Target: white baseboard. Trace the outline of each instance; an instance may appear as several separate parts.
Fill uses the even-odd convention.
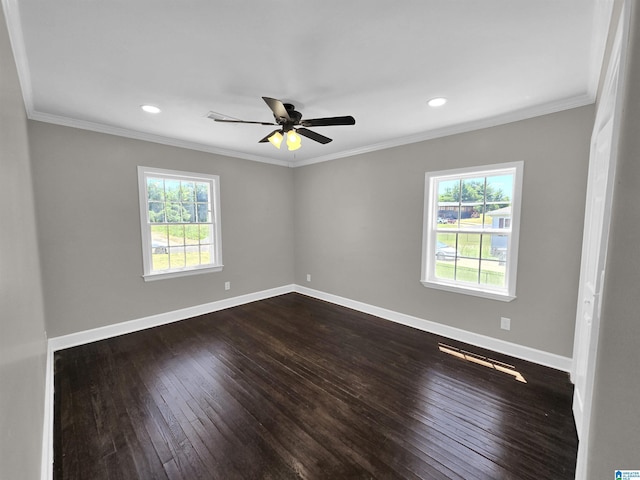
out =
[[[48,345],[45,386],[45,421],[43,437],[41,480],[52,480],[53,472],[54,370],[54,352],[60,350],[146,329],[261,300],[288,293],[295,292],[332,303],[431,333],[560,370],[569,372],[571,368],[571,359],[557,355],[426,320],[298,285],[292,284],[271,289],[150,316],[62,336],[49,338]]]
[[[569,358],[483,335],[475,333],[390,310],[298,285],[295,285],[295,292],[326,301],[414,328],[431,333],[456,340],[490,350],[566,372],[571,370],[572,360]]]
[[[48,346],[45,383],[45,415],[43,432],[41,480],[53,480],[53,433],[54,411],[54,352],[60,350],[154,327],[163,325],[217,311],[288,293],[295,291],[295,285],[286,285],[284,286],[204,304],[115,324],[48,339]]]
[[[150,316],[66,335],[49,339],[49,345],[53,352],[63,349],[142,330],[171,323],[209,313],[269,298],[294,291],[294,285],[286,285],[284,286],[226,299]]]

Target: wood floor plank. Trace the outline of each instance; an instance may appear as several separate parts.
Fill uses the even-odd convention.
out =
[[[571,412],[572,389],[567,374],[430,334],[298,294],[287,294],[156,328],[55,352],[54,450],[54,480],[85,479],[278,479],[408,479],[521,480],[573,479],[578,442]],[[439,351],[440,342],[494,362],[508,363],[525,377],[527,384],[516,381],[513,376]]]

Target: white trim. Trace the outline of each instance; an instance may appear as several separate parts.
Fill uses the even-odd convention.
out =
[[[425,287],[435,289],[456,293],[480,297],[483,298],[505,302],[511,302],[517,298],[514,294],[513,296],[506,294],[498,293],[493,291],[470,287],[435,282],[427,280],[421,280],[421,284]]]
[[[412,135],[305,160],[282,160],[225,149],[209,145],[104,124],[36,111],[33,106],[33,94],[18,6],[18,0],[1,0],[4,7],[5,15],[27,115],[29,119],[49,123],[171,146],[247,160],[294,168],[405,145],[506,124],[593,104],[596,99],[599,71],[595,71],[587,93],[485,118],[470,121],[427,131]],[[595,70],[602,64],[596,61],[602,58],[604,52],[602,48],[597,51],[591,50],[593,56],[591,64]],[[603,34],[603,28],[608,30],[608,24],[598,23],[593,42]],[[611,4],[601,7],[611,9]]]
[[[571,375],[575,385],[572,408],[579,440],[576,462],[575,478],[580,480],[589,476],[588,460],[590,448],[591,426],[600,323],[600,311],[603,300],[601,296],[603,290],[610,223],[610,215],[615,187],[615,174],[618,151],[620,120],[624,106],[626,89],[631,88],[626,79],[628,44],[636,3],[623,0],[620,14],[616,30],[608,33],[615,35],[603,79],[601,95],[597,107],[591,141],[585,215],[589,215],[592,195],[592,182],[595,181],[594,163],[597,156],[598,137],[611,124],[610,150],[607,167],[607,182],[603,208],[603,222],[599,231],[595,231],[589,218],[585,218],[585,232],[583,238],[582,252],[572,367]],[[591,324],[590,328],[583,318],[584,302],[588,299],[593,302]],[[589,241],[600,242],[598,257],[586,256]],[[585,367],[584,381],[580,380],[578,369]],[[588,272],[589,262],[593,262],[591,267],[595,269],[595,275]],[[589,285],[595,277],[596,281],[591,290]],[[582,331],[585,327],[591,331],[587,334]]]
[[[591,36],[591,44],[589,47],[589,51],[591,58],[589,63],[590,67],[589,81],[588,86],[590,92],[597,93],[602,73],[606,48],[613,12],[614,0],[603,0],[595,2],[593,13],[593,28]]]
[[[54,425],[54,363],[53,350],[50,343],[47,342],[45,381],[45,397],[42,446],[41,459],[41,480],[51,480],[53,477],[53,447],[54,433],[53,431]]]
[[[143,277],[145,281],[149,281],[207,273],[223,271],[222,254],[222,248],[220,192],[220,179],[219,175],[171,170],[144,166],[138,166],[138,183],[143,264]],[[152,238],[150,229],[152,225],[149,221],[149,206],[147,184],[148,177],[157,177],[172,180],[184,180],[202,183],[208,183],[210,187],[211,223],[204,223],[200,225],[211,225],[211,235],[213,239],[213,249],[212,256],[215,263],[211,264],[192,266],[186,266],[179,269],[172,269],[165,271],[153,271],[152,252]]]
[[[143,276],[144,281],[146,282],[170,278],[175,278],[200,274],[219,272],[223,270],[224,265],[218,265],[214,266],[202,266],[192,267],[188,269],[180,270],[174,270],[167,272],[161,272],[145,274]]]
[[[24,37],[19,9],[19,0],[2,0],[8,32],[21,90],[27,116],[30,118],[30,114],[33,110],[32,85],[24,41]]]
[[[302,286],[295,284],[295,292],[379,317],[397,323],[431,333],[518,358],[565,372],[570,372],[572,359],[570,358],[494,338],[431,321],[390,310]]]
[[[49,338],[49,354],[52,355],[56,351],[154,327],[159,326],[277,296],[294,292],[298,293],[379,317],[383,319],[431,333],[460,341],[542,365],[568,372],[571,368],[571,358],[565,357],[483,335],[394,311],[295,284],[292,284],[173,311],[61,336]]]
[[[594,104],[595,96],[591,95],[582,95],[540,106],[496,116],[453,125],[387,141],[312,158],[305,160],[280,160],[217,147],[134,130],[34,111],[33,109],[27,109],[28,119],[64,126],[170,146],[246,160],[294,168],[300,167],[406,145],[507,124],[584,106]],[[29,101],[25,94],[25,104]]]
[[[27,111],[29,119],[63,126],[139,140],[170,146],[209,153],[225,156],[281,166],[291,166],[291,162],[284,160],[274,159],[250,154],[185,140],[178,139],[136,130],[109,125],[57,115],[39,112],[32,109]]]
[[[29,119],[96,132],[108,134],[182,148],[264,163],[295,168],[362,154],[439,138],[507,124],[584,106],[593,104],[595,100],[595,94],[585,94],[495,116],[452,125],[382,142],[304,160],[282,160],[250,154],[189,141],[182,140],[144,132],[35,111],[31,108],[27,110]]]
[[[182,320],[265,299],[295,291],[293,285],[286,285],[280,287],[243,295],[177,310],[149,316],[141,318],[56,337],[49,338],[49,345],[53,352],[64,349],[126,334]]]
[[[309,159],[292,162],[290,166],[295,168],[328,161],[406,145],[444,137],[498,126],[525,120],[593,104],[595,100],[595,92],[572,97],[495,116],[452,125],[378,143]]]
[[[43,444],[41,474],[41,480],[51,480],[53,476],[53,459],[54,383],[54,352],[60,350],[159,326],[277,296],[294,292],[373,315],[386,320],[511,356],[566,372],[571,369],[571,359],[554,354],[497,339],[364,303],[295,284],[292,284],[164,313],[61,336],[49,338],[47,356],[45,399],[45,424],[43,430]]]
[[[426,172],[425,177],[421,273],[420,281],[424,287],[439,289],[461,294],[465,294],[508,302],[516,299],[516,290],[517,268],[523,177],[524,173],[524,161],[511,162]],[[508,233],[508,249],[507,266],[505,274],[505,288],[500,288],[489,285],[469,284],[461,281],[438,278],[435,273],[436,265],[436,237],[440,232],[434,226],[436,222],[436,213],[439,206],[436,182],[448,179],[455,180],[469,178],[494,176],[503,174],[513,175],[513,193],[510,201],[511,219],[511,227]],[[479,234],[488,234],[505,231],[497,229],[483,227],[469,230],[468,233]],[[450,233],[467,233],[467,229],[460,226],[456,229],[446,231]]]

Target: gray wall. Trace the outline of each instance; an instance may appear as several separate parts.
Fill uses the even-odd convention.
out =
[[[614,469],[640,469],[640,377],[637,370],[640,365],[640,253],[639,240],[640,210],[637,203],[640,189],[640,90],[640,8],[636,2],[629,2],[632,6],[631,29],[625,83],[625,93],[620,135],[620,141],[608,254],[606,270],[596,371],[589,452],[588,478],[594,480],[613,477]]]
[[[50,337],[67,334],[290,284],[293,280],[293,248],[292,169],[221,156],[38,122],[29,121],[29,129],[45,301]],[[138,165],[214,174],[220,175],[223,261],[225,266],[222,272],[145,282],[142,277],[142,258],[137,177]],[[224,281],[231,281],[231,291],[224,291]]]
[[[39,268],[27,134],[27,121],[3,12],[0,7],[0,265],[0,477],[8,479],[39,479],[44,412],[45,368],[46,359],[45,326]]]
[[[295,253],[296,283],[340,296],[571,358],[573,341],[590,137],[595,109],[589,106],[496,127],[299,168],[294,170],[296,247]],[[516,301],[507,303],[425,288],[420,283],[424,175],[425,171],[516,161],[525,161],[521,228]],[[512,318],[511,331],[499,330],[500,316]],[[306,273],[311,274],[312,282],[306,283]]]

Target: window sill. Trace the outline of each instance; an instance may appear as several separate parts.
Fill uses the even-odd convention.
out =
[[[505,302],[510,302],[516,299],[515,295],[511,295],[500,293],[494,291],[471,288],[448,284],[438,283],[437,282],[421,280],[422,285],[426,287],[450,292],[468,295]]]
[[[145,282],[158,280],[188,276],[209,273],[218,272],[223,270],[223,265],[218,265],[214,266],[209,266],[175,271],[154,273],[142,275]]]

